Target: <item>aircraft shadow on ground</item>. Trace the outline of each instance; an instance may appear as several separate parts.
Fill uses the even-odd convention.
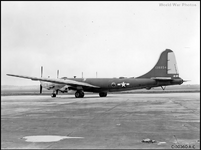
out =
[[[83,99],[98,98],[101,98],[104,99],[102,98],[106,99],[111,98],[116,96],[101,97],[97,96],[93,96],[87,97],[88,96],[81,98],[76,98],[72,96],[73,97],[56,97],[56,99],[76,99],[74,100],[78,99],[82,100]]]

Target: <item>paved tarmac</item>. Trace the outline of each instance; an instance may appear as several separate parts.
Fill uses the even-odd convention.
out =
[[[146,94],[113,94],[109,93],[107,97],[100,97],[94,94],[86,94],[84,98],[75,98],[74,95],[58,95],[55,99],[48,96],[1,96],[1,148],[18,148],[32,148],[55,149],[63,148],[67,149],[90,148],[99,148],[108,149],[112,148],[119,149],[133,148],[142,149],[146,148],[153,149],[177,149],[179,148],[200,149],[200,93],[180,93]],[[46,141],[40,141],[39,137],[34,141],[26,140],[27,136],[43,136]],[[47,140],[48,136],[60,136],[65,138],[56,137],[52,142]],[[142,142],[142,139],[148,139],[157,141],[154,143],[148,143]]]

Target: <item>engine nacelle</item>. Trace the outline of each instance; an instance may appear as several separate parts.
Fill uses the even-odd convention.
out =
[[[67,85],[65,86],[60,89],[58,90],[63,93],[66,92],[68,93],[69,89]]]

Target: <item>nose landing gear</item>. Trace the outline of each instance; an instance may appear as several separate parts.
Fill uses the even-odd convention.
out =
[[[56,94],[54,93],[53,92],[51,97],[53,98],[56,97]]]
[[[56,97],[57,93],[58,95],[58,90],[54,91],[53,92],[51,97],[53,98]]]

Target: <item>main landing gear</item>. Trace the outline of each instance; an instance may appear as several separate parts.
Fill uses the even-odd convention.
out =
[[[75,97],[78,98],[83,98],[84,96],[84,92],[79,90],[80,91],[76,91],[75,93]],[[107,96],[107,92],[100,92],[99,95],[101,97],[106,97]]]
[[[107,92],[100,92],[99,95],[101,97],[106,97],[107,96]]]
[[[75,93],[75,97],[78,98],[83,98],[84,96],[84,92],[82,91],[76,91]]]

